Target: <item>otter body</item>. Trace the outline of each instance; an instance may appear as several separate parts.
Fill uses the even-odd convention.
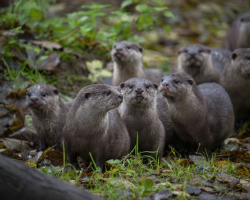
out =
[[[131,145],[131,150],[135,147],[137,139],[137,135],[138,133],[139,151],[154,151],[154,153],[149,154],[156,159],[156,154],[161,158],[163,151],[165,139],[165,132],[164,127],[162,123],[159,118],[157,110],[156,101],[156,97],[158,85],[156,84],[152,84],[152,82],[146,79],[140,78],[131,78],[125,82],[120,85],[124,98],[123,102],[119,108],[119,112],[128,129],[130,137]],[[158,154],[155,153],[158,151]]]
[[[172,73],[164,77],[160,87],[160,90],[167,100],[172,121],[177,135],[181,140],[187,144],[187,146],[191,152],[196,151],[213,150],[221,145],[223,141],[233,133],[234,127],[234,115],[232,103],[226,91],[219,85],[215,83],[207,83],[196,86],[194,79],[190,75],[183,73]]]
[[[75,167],[79,168],[77,161],[77,156],[81,157],[85,164],[89,164],[91,161],[90,152],[97,166],[102,170],[106,160],[113,159],[117,159],[129,153],[130,145],[130,141],[126,126],[122,121],[116,108],[122,103],[123,99],[122,95],[113,87],[105,84],[96,84],[85,87],[81,90],[79,92],[70,108],[67,118],[63,133],[64,137],[65,145],[70,161]]]
[[[229,63],[227,68],[225,68],[222,74],[222,86],[225,88],[229,95],[232,101],[236,120],[245,120],[250,118],[250,89],[249,91],[250,85],[250,50],[249,48],[247,49],[238,49],[233,52],[231,56],[231,59]]]
[[[66,120],[66,116],[68,111],[68,107],[63,103],[58,94],[58,90],[54,87],[49,85],[42,84],[38,84],[31,87],[27,89],[26,94],[26,99],[32,115],[32,122],[35,129],[39,136],[39,147],[41,150],[45,150],[45,148],[50,147],[56,145],[56,149],[60,150],[61,148],[62,130]]]
[[[225,48],[230,50],[233,51],[239,48],[250,48],[250,12],[248,12],[238,17],[233,23],[228,32],[224,42],[224,46]]]
[[[114,68],[112,84],[115,86],[119,86],[119,84],[131,78],[137,77],[142,78],[146,78],[150,79],[153,83],[159,83],[161,79],[162,75],[162,71],[157,69],[153,69],[145,70],[143,66],[143,60],[142,62],[143,52],[143,48],[138,45],[137,44],[126,41],[117,42],[111,52],[112,59],[114,63]]]
[[[179,50],[178,62],[177,71],[180,72],[184,72],[192,76],[197,84],[212,82],[220,83],[220,73],[223,69],[227,60],[229,57],[230,52],[226,50],[220,49],[211,49],[203,45],[197,44],[192,44],[186,46]]]

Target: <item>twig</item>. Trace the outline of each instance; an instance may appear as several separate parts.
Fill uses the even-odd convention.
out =
[[[66,39],[66,38],[80,30],[80,29],[78,26],[77,28],[73,30],[69,33],[66,35],[55,41],[57,43],[62,40]]]

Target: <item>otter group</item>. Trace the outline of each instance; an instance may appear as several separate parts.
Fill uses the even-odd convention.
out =
[[[246,88],[250,87],[250,49],[244,48],[239,48],[231,52],[231,44],[229,49],[210,48],[199,44],[191,44],[180,49],[177,66],[175,71],[163,77],[161,71],[144,69],[142,60],[143,52],[142,47],[134,43],[126,41],[121,41],[114,46],[111,52],[111,56],[114,63],[113,86],[105,84],[94,84],[81,89],[72,103],[67,105],[62,102],[55,87],[47,85],[36,85],[27,89],[27,101],[33,116],[33,124],[40,137],[40,147],[43,151],[47,146],[57,145],[57,149],[61,149],[61,141],[64,140],[65,147],[71,164],[79,169],[78,156],[87,165],[94,160],[96,166],[102,170],[105,162],[110,159],[119,159],[128,154],[138,145],[138,149],[142,154],[146,154],[152,157],[161,159],[169,145],[182,149],[189,153],[213,151],[221,146],[226,138],[230,137],[234,132],[235,121],[250,119],[250,91]],[[248,20],[248,15],[244,15],[244,22]]]

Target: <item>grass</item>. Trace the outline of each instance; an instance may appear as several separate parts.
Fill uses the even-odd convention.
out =
[[[199,159],[191,164],[189,159],[182,159],[175,157],[164,158],[160,163],[158,159],[150,158],[148,164],[144,164],[143,160],[147,158],[139,152],[138,142],[132,152],[120,160],[111,160],[107,161],[106,168],[104,173],[100,173],[91,154],[93,169],[91,173],[83,171],[79,172],[75,170],[67,172],[64,172],[64,167],[67,166],[65,159],[65,149],[63,144],[63,150],[64,154],[63,159],[63,168],[57,168],[53,166],[41,169],[41,171],[50,175],[58,177],[66,182],[70,182],[86,189],[97,195],[105,198],[106,199],[141,199],[146,196],[168,189],[169,191],[173,191],[175,195],[174,199],[189,199],[191,198],[189,194],[185,192],[185,187],[191,185],[197,187],[206,187],[208,182],[216,177],[218,172],[223,172],[229,175],[237,176],[235,173],[235,168],[233,164],[229,159],[227,160],[219,161],[214,153],[208,160],[205,156],[200,155]],[[220,190],[221,188],[215,185],[212,189],[216,190]]]

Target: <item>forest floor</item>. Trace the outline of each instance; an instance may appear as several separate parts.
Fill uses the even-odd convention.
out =
[[[101,75],[110,76],[110,46],[101,45],[97,42],[76,35],[79,27],[73,28],[67,35],[59,35],[57,39],[51,36],[50,26],[45,23],[41,30],[36,27],[32,29],[23,24],[10,29],[5,23],[0,23],[0,74],[3,80],[0,85],[0,153],[25,163],[31,167],[36,167],[39,171],[58,178],[70,184],[85,188],[93,193],[106,199],[202,199],[206,200],[229,199],[250,199],[250,133],[249,122],[243,123],[233,136],[227,139],[223,149],[209,157],[199,154],[182,157],[173,149],[160,162],[153,160],[148,164],[143,164],[143,159],[139,152],[132,152],[121,160],[108,160],[105,165],[106,169],[104,173],[99,173],[94,164],[85,167],[80,171],[73,171],[67,161],[67,156],[65,152],[56,152],[51,147],[43,152],[37,150],[37,137],[31,130],[31,116],[27,115],[22,107],[25,103],[25,90],[29,85],[39,82],[44,82],[57,86],[62,94],[62,98],[66,101],[71,99],[81,87],[96,82]],[[213,47],[222,47],[223,39],[230,24],[237,14],[250,9],[249,3],[234,1],[204,1],[204,2],[184,0],[179,2],[173,1],[168,1],[169,9],[175,16],[175,20],[165,21],[171,29],[167,35],[161,28],[157,28],[139,33],[139,39],[144,49],[144,63],[146,67],[160,67],[167,73],[175,67],[179,48],[189,43],[201,43]],[[48,15],[61,8],[63,4],[57,4]],[[72,44],[71,36],[77,44],[81,44],[84,49]],[[126,11],[133,12],[135,7],[129,6]],[[72,16],[72,20],[78,20],[78,16]],[[22,42],[31,39],[33,43]],[[62,27],[52,27],[61,31]],[[63,9],[68,9],[64,4]],[[17,20],[12,22],[17,25]],[[69,39],[67,44],[64,39]],[[36,15],[36,19],[40,17]],[[21,66],[21,70],[17,67]]]

